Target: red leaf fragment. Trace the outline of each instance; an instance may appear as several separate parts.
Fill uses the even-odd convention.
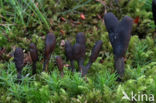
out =
[[[59,18],[62,19],[60,20],[65,22],[66,21],[64,17]]]
[[[81,12],[80,17],[82,20],[85,20],[85,15],[82,13]]]
[[[140,18],[139,17],[138,15],[134,20],[134,23],[137,24],[138,24]]]
[[[61,34],[64,35],[65,35],[65,31],[64,30],[60,30]]]

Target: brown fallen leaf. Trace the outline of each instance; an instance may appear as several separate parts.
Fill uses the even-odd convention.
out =
[[[66,67],[70,67],[70,65],[69,64],[65,64],[62,66]]]
[[[100,19],[101,21],[102,17],[98,14],[97,15],[98,19]]]
[[[51,26],[52,24],[53,26],[53,19],[52,18],[49,20]]]
[[[31,53],[25,53],[24,56],[24,64],[32,64],[32,60],[30,54]]]
[[[128,61],[127,60],[126,56],[125,58],[124,56],[124,62]]]
[[[3,47],[0,51],[0,56],[6,51],[5,47],[4,49]]]
[[[64,17],[59,18],[62,19],[60,20],[65,22],[66,21]]]
[[[64,30],[60,30],[61,34],[64,35],[65,35],[65,31]]]

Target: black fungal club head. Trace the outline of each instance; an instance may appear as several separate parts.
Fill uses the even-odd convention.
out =
[[[76,36],[76,43],[78,43],[84,45],[85,45],[86,41],[86,38],[83,32],[79,32]]]
[[[48,68],[47,70],[48,67],[47,68],[48,64],[49,60],[52,53],[55,47],[56,43],[56,39],[54,34],[52,33],[48,33],[46,36],[45,44],[45,48],[44,61],[43,71],[46,71],[44,70],[48,71]]]
[[[90,57],[90,61],[91,63],[95,62],[97,58],[102,47],[103,42],[100,40],[96,42],[92,50],[92,52]]]
[[[90,68],[93,62],[95,62],[97,58],[102,47],[103,42],[100,40],[96,42],[92,50],[91,55],[89,61],[87,65],[82,71],[82,76],[85,76],[88,72],[88,71]]]
[[[24,54],[22,49],[20,48],[16,48],[15,52],[14,53],[14,60],[16,67],[18,75],[17,76],[18,79],[21,79],[21,75],[24,64]]]
[[[84,58],[85,54],[85,50],[84,50],[82,45],[78,43],[76,43],[73,45],[72,52],[74,60],[79,60],[83,58]]]
[[[52,33],[48,33],[46,37],[45,46],[45,58],[47,58],[48,59],[53,51],[55,47],[56,43],[56,39],[54,34]]]
[[[69,41],[66,41],[65,44],[65,54],[67,58],[67,60],[71,60],[69,61],[73,60],[72,47],[72,46]]]
[[[32,66],[33,64],[32,70],[32,74],[35,74],[36,72],[36,63],[38,60],[38,55],[36,45],[33,43],[31,43],[30,46],[30,52],[31,58],[33,62]]]
[[[76,42],[74,46],[73,47],[72,52],[73,50],[73,55],[75,60],[79,60],[79,62],[81,58],[82,60],[85,56],[85,47],[86,39],[84,33],[81,32],[77,34],[76,37]]]
[[[122,57],[120,56],[125,56],[128,46],[130,40],[131,34],[132,29],[133,21],[130,17],[126,16],[125,16],[119,24],[117,28],[116,27],[116,32],[114,38],[113,38],[115,42],[114,42],[113,46],[114,44],[114,54],[117,56]]]
[[[110,33],[115,33],[115,30],[119,23],[118,19],[116,17],[113,13],[107,13],[106,15],[105,13],[104,19],[107,31]]]
[[[66,41],[65,44],[65,54],[67,58],[67,60],[70,60],[72,72],[74,71],[74,58],[73,54],[72,49],[73,48],[70,42],[68,41]]]
[[[132,18],[131,18],[127,16],[126,16],[119,22],[118,20],[113,13],[108,13],[104,15],[104,19],[107,30],[109,34],[109,38],[112,46],[113,48],[113,50],[115,62],[114,64],[118,74],[122,77],[124,74],[124,57],[126,53],[128,46],[131,35],[132,28],[133,22]]]
[[[30,46],[30,53],[32,61],[35,62],[38,60],[38,55],[36,45],[33,43],[31,43]]]
[[[77,34],[76,37],[76,43],[73,45],[72,52],[74,60],[78,60],[77,61],[79,65],[79,71],[81,72],[84,67],[83,64],[84,64],[85,52],[85,48],[86,50],[85,46],[86,40],[84,33],[81,32]]]

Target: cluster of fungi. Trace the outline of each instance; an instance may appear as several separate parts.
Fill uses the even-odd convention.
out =
[[[109,39],[113,49],[114,59],[114,67],[116,70],[120,80],[124,75],[124,68],[125,62],[124,60],[125,56],[128,46],[130,40],[133,22],[133,19],[127,16],[125,16],[120,22],[113,13],[106,13],[104,16],[105,25],[107,30],[109,34]],[[67,58],[70,62],[70,67],[73,73],[75,70],[74,60],[75,61],[77,61],[79,69],[79,72],[80,70],[82,76],[85,76],[93,63],[94,62],[95,62],[98,56],[103,44],[101,40],[98,40],[95,44],[93,48],[88,62],[86,66],[84,65],[86,48],[85,42],[86,44],[86,39],[84,33],[81,32],[76,35],[76,43],[72,46],[70,42],[68,41],[65,42],[65,54]],[[48,33],[46,36],[45,45],[43,71],[48,71],[48,66],[51,55],[54,50],[56,43],[56,39],[54,34],[52,33]],[[24,65],[24,54],[22,49],[17,47],[14,53],[14,60],[17,70],[17,78],[20,79],[21,79],[22,76],[21,75],[22,69]],[[33,62],[32,67],[32,74],[35,74],[36,72],[36,63],[38,60],[38,55],[36,45],[33,43],[31,43],[30,46],[30,54]],[[56,57],[56,62],[61,75],[62,76],[64,75],[63,70],[63,61],[61,57],[59,56]],[[156,26],[156,0],[153,0],[152,4],[152,8],[153,16],[155,24]]]
[[[102,41],[100,40],[95,43],[95,45],[92,50],[92,54],[91,55],[88,63],[87,66],[84,66],[85,48],[86,47],[85,45],[86,39],[84,33],[81,32],[76,35],[76,42],[73,46],[68,42],[70,41],[66,41],[65,46],[65,54],[68,60],[70,60],[71,64],[72,71],[74,72],[74,61],[75,59],[78,63],[80,72],[81,72],[82,76],[85,76],[87,73],[92,64],[97,58],[101,48],[102,48]],[[49,60],[53,51],[54,51],[56,43],[56,39],[54,34],[53,33],[49,33],[46,35],[45,46],[44,56],[43,71],[44,71],[48,72],[48,68]],[[24,67],[24,54],[22,49],[17,47],[14,53],[14,60],[17,70],[18,75],[17,78],[20,79],[21,79],[22,76],[21,76],[23,65]],[[30,53],[33,64],[32,65],[32,74],[35,74],[36,72],[36,63],[38,60],[38,54],[36,46],[34,43],[31,43],[30,46]],[[57,56],[56,59],[56,63],[60,72],[61,76],[63,76],[63,61],[61,57],[59,56]]]

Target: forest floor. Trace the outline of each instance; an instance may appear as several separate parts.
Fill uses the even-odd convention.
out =
[[[118,0],[121,2],[114,2],[117,0],[0,0],[0,103],[73,103],[132,103],[133,101],[131,97],[132,93],[136,94],[136,102],[141,103],[145,103],[153,101],[153,97],[156,97],[156,35],[154,32],[155,25],[154,24],[151,5],[152,5],[152,0]],[[114,57],[111,44],[108,37],[108,33],[105,26],[103,17],[106,12],[112,12],[120,20],[127,15],[131,17],[134,21],[132,34],[126,55],[125,68],[125,72],[123,82],[117,82],[117,75],[114,68]],[[86,44],[86,53],[85,64],[88,60],[95,42],[98,40],[103,40],[103,45],[98,58],[93,64],[85,78],[81,77],[79,72],[72,73],[66,65],[70,65],[70,62],[66,60],[64,46],[64,41],[69,40],[73,45],[75,41],[75,37],[78,32],[84,32],[87,39]],[[56,37],[56,45],[49,62],[49,73],[42,72],[43,68],[45,41],[45,37],[48,32],[53,32]],[[20,84],[16,82],[17,80],[17,74],[15,65],[13,59],[14,59],[13,54],[17,47],[22,48],[24,53],[24,62],[25,64],[22,73],[22,81]],[[32,75],[32,61],[29,52],[29,44],[33,42],[37,45],[39,60],[37,63],[37,74]],[[55,62],[55,56],[61,56],[64,62],[64,77],[61,77]],[[125,92],[130,98],[130,100],[122,99]],[[148,95],[142,97],[142,94]]]

